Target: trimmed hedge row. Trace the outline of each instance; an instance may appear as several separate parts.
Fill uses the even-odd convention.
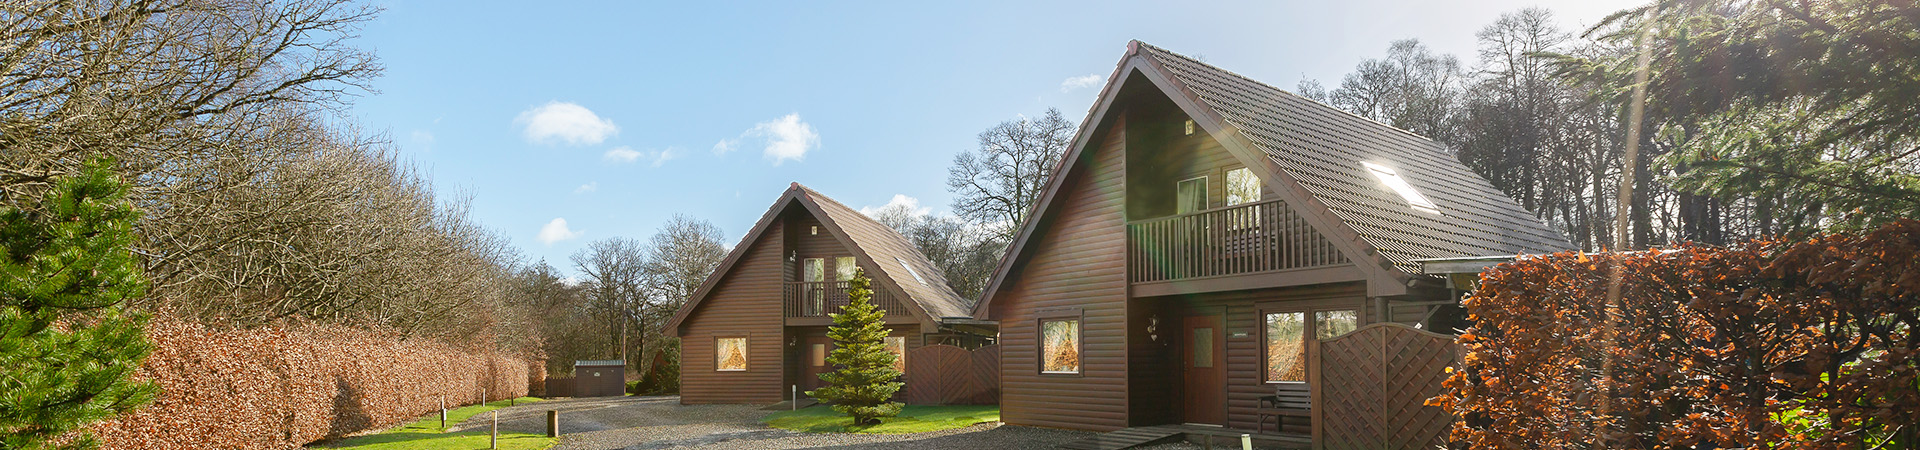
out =
[[[539,363],[499,354],[477,353],[426,340],[402,340],[393,335],[336,326],[280,326],[243,330],[221,330],[179,320],[155,319],[146,331],[155,349],[135,376],[156,382],[164,391],[152,405],[91,427],[105,449],[295,448],[307,443],[400,424],[438,409],[443,396],[448,407],[480,403],[484,391],[487,401],[526,396],[529,384],[545,377]]]
[[[1459,338],[1467,350],[1462,367],[1447,381],[1448,392],[1430,401],[1458,416],[1451,440],[1470,448],[1920,448],[1920,319],[1920,221],[1904,219],[1871,232],[1824,235],[1797,242],[1764,241],[1723,248],[1685,245],[1671,250],[1590,255],[1569,252],[1518,261],[1485,272],[1465,304],[1476,323]],[[1607,290],[1616,267],[1622,273],[1618,303],[1609,304]]]

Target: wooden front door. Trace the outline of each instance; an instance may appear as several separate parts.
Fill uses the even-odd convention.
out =
[[[1221,317],[1216,315],[1186,317],[1184,321],[1183,334],[1184,421],[1189,423],[1225,425],[1225,395],[1224,336]]]
[[[832,366],[826,362],[826,356],[834,347],[830,338],[822,336],[820,337],[809,337],[805,339],[806,344],[802,349],[802,373],[798,385],[805,391],[821,388],[827,385],[818,375],[832,371]]]

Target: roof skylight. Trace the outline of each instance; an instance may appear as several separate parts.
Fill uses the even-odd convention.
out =
[[[923,285],[927,284],[918,272],[914,268],[903,259],[897,256],[895,258],[898,263],[907,270],[910,275],[918,282]]]
[[[1407,182],[1392,168],[1369,162],[1361,162],[1374,176],[1381,180],[1385,185],[1398,194],[1415,210],[1435,214],[1440,214],[1438,207]]]

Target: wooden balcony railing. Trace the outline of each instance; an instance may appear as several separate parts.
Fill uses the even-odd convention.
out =
[[[850,302],[847,293],[848,281],[832,281],[830,282],[785,282],[783,291],[784,317],[826,317],[830,313],[837,313]],[[881,286],[873,285],[871,301],[877,308],[886,311],[887,316],[908,315],[904,306]]]
[[[1128,223],[1130,276],[1133,282],[1151,282],[1243,274],[1343,264],[1348,262],[1334,245],[1311,228],[1303,218],[1280,201],[1274,200],[1239,205],[1167,217]]]

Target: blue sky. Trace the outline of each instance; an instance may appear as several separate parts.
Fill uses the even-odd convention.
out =
[[[722,228],[731,246],[790,182],[799,181],[853,207],[881,206],[903,194],[934,213],[947,212],[946,170],[954,154],[974,147],[976,134],[996,123],[1056,107],[1077,123],[1132,38],[1142,40],[1289,89],[1304,76],[1331,87],[1360,60],[1382,56],[1389,41],[1412,37],[1472,64],[1475,32],[1502,13],[1530,6],[1548,7],[1568,29],[1579,29],[1635,2],[1607,0],[1548,3],[1519,1],[1157,2],[1064,3],[1042,2],[895,2],[643,3],[388,1],[383,14],[364,29],[356,44],[377,53],[387,72],[347,111],[364,129],[388,133],[409,159],[431,173],[442,196],[470,195],[477,219],[506,236],[527,255],[572,273],[567,257],[592,240],[615,236],[646,238],[676,212],[708,220]]]

